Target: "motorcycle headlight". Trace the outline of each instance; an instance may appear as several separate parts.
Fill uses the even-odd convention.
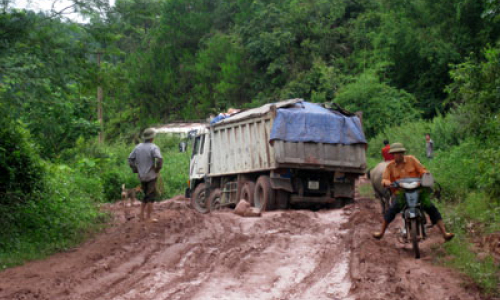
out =
[[[399,184],[402,188],[407,189],[414,189],[420,186],[420,182],[414,182],[410,183],[401,183]]]

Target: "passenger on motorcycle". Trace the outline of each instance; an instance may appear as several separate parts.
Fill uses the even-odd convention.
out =
[[[394,160],[388,164],[384,172],[382,181],[383,187],[390,187],[392,183],[399,179],[408,178],[421,178],[423,174],[428,173],[424,166],[413,156],[409,155],[404,155],[406,150],[401,143],[395,143],[390,146],[390,153],[394,154]],[[445,226],[440,213],[430,200],[430,192],[428,188],[422,188],[420,195],[422,209],[428,214],[431,220],[432,224],[436,224],[441,232],[445,240],[448,241],[455,237],[453,233],[446,232]],[[382,238],[388,225],[393,221],[395,217],[403,208],[405,204],[404,193],[395,191],[396,199],[385,213],[384,218],[380,232],[374,232],[373,237],[378,239]]]

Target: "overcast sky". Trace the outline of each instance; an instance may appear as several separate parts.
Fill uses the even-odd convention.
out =
[[[13,4],[12,7],[19,8],[24,8],[36,11],[44,10],[45,11],[49,11],[54,3],[54,7],[56,11],[62,10],[72,4],[72,2],[67,0],[13,0]],[[77,15],[67,15],[65,16],[76,21],[82,21],[81,17]],[[111,6],[113,6],[116,0],[108,0]]]

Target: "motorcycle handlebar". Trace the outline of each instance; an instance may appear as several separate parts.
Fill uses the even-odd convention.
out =
[[[392,183],[391,183],[389,187],[394,188],[399,188],[399,183],[395,182],[394,182]]]

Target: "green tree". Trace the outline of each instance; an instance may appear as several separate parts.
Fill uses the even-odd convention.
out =
[[[92,121],[92,117],[94,108],[92,99],[81,93],[84,83],[89,81],[94,70],[89,64],[86,58],[87,53],[82,43],[88,38],[78,25],[63,23],[56,19],[46,19],[44,15],[30,12],[15,12],[0,15],[0,27],[4,29],[0,34],[3,38],[0,47],[0,64],[2,72],[0,78],[0,100],[10,118],[22,120],[26,125],[41,148],[41,153],[47,157],[54,157],[62,149],[72,146],[80,134],[86,137],[95,135],[95,126]]]
[[[352,36],[354,45],[358,45],[352,58],[357,69],[373,66],[382,62],[388,64],[385,75],[389,83],[398,88],[403,89],[415,95],[418,101],[418,107],[424,112],[424,116],[429,117],[433,116],[437,110],[444,110],[443,102],[446,97],[444,89],[451,81],[449,74],[450,64],[455,64],[460,62],[472,52],[478,53],[487,43],[495,42],[499,35],[499,29],[490,18],[485,17],[489,1],[464,0],[440,1],[423,0],[407,1],[384,0],[378,1],[375,8],[354,21],[354,27]]]
[[[419,111],[414,108],[416,101],[415,97],[411,94],[403,90],[399,90],[388,85],[380,81],[375,71],[369,70],[358,77],[355,81],[344,86],[340,89],[334,101],[347,109],[351,111],[363,111],[363,126],[366,136],[369,138],[373,137],[387,127],[396,126],[407,122],[416,120],[420,115]]]
[[[500,129],[499,115],[500,109],[500,95],[499,91],[500,83],[500,46],[486,48],[483,52],[483,61],[471,57],[461,64],[455,65],[450,73],[453,81],[446,89],[449,95],[448,101],[458,107],[457,113],[460,117],[465,132],[473,136],[480,138],[493,144],[500,142],[498,133]]]
[[[29,133],[21,124],[17,123],[4,115],[0,120],[0,206],[17,205],[26,201],[34,194],[38,194],[42,191],[44,186],[43,182],[44,170],[42,161],[39,156],[38,150],[35,143],[31,139]]]

